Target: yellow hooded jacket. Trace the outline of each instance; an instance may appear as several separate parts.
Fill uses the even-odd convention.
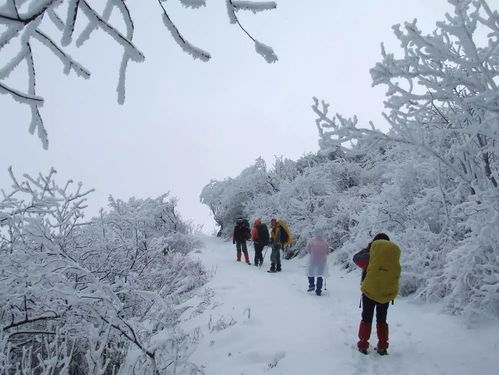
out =
[[[401,252],[399,247],[392,242],[385,240],[377,240],[371,243],[370,251],[369,264],[367,268],[367,273],[362,283],[361,290],[366,296],[375,301],[383,304],[395,299],[398,293],[400,273],[401,273],[400,260],[400,256]]]

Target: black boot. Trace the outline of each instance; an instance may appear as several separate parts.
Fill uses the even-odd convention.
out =
[[[276,270],[275,263],[271,263],[271,266],[269,271],[267,271],[273,273],[276,272]]]
[[[319,297],[321,295],[323,282],[323,278],[321,277],[317,277],[316,288],[316,293]]]
[[[281,264],[279,264],[281,263],[277,264],[276,268],[276,272],[281,272]]]
[[[378,354],[383,356],[384,355],[388,355],[387,349],[380,349],[376,348],[375,350],[376,350]]]
[[[308,289],[307,291],[309,292],[315,290],[315,281],[314,277],[308,277],[308,280],[309,284]]]

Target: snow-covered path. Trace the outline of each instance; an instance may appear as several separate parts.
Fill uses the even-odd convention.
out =
[[[499,324],[495,322],[468,329],[459,318],[438,313],[438,306],[417,305],[400,298],[389,308],[390,340],[389,356],[381,357],[372,351],[366,357],[355,350],[356,336],[360,317],[359,300],[359,273],[346,274],[339,269],[330,266],[330,275],[327,280],[327,289],[321,297],[306,292],[305,259],[288,261],[284,260],[282,273],[268,274],[269,252],[261,269],[235,261],[235,249],[232,244],[216,238],[203,238],[205,246],[198,255],[207,268],[215,272],[207,286],[213,289],[212,306],[196,317],[185,321],[185,329],[200,327],[202,334],[197,348],[189,360],[204,368],[206,375],[236,375],[281,374],[285,375],[368,374],[453,374],[499,374]],[[376,344],[375,326],[370,344]],[[250,249],[251,259],[254,252]]]

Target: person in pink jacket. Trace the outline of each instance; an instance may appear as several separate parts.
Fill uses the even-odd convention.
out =
[[[322,292],[323,279],[326,275],[327,269],[327,257],[330,252],[329,246],[319,230],[314,231],[314,237],[310,238],[306,246],[306,251],[310,254],[309,258],[308,273],[308,281],[309,285],[308,290],[309,292],[315,290],[316,295],[320,296]]]

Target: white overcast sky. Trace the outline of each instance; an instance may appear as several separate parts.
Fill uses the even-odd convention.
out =
[[[121,50],[105,33],[97,32],[89,43],[71,53],[93,73],[90,81],[64,75],[59,61],[37,46],[38,92],[46,101],[41,111],[49,136],[49,151],[43,150],[38,138],[28,133],[29,110],[5,95],[0,96],[0,186],[7,189],[10,185],[7,168],[11,164],[17,174],[47,172],[51,166],[57,170],[60,184],[70,178],[96,190],[90,198],[87,216],[95,215],[100,207],[106,206],[109,194],[121,199],[155,197],[168,191],[180,199],[179,206],[182,216],[204,226],[205,231],[211,232],[214,227],[208,208],[199,203],[199,192],[210,180],[236,176],[261,155],[271,167],[276,155],[294,159],[318,149],[314,114],[310,108],[313,96],[328,100],[332,110],[349,116],[357,113],[362,124],[372,120],[383,129],[380,113],[383,109],[384,87],[372,88],[369,70],[380,58],[380,42],[384,41],[389,51],[400,53],[398,44],[392,32],[391,25],[417,18],[421,28],[429,33],[451,8],[446,0],[277,0],[277,10],[256,14],[238,12],[243,25],[260,41],[273,47],[279,58],[277,63],[269,65],[254,50],[253,44],[238,27],[229,23],[224,0],[208,0],[206,8],[198,10],[183,9],[172,1],[166,2],[172,18],[184,35],[194,44],[211,52],[212,60],[207,63],[193,60],[177,46],[161,21],[161,13],[157,1],[140,0],[140,5],[129,2],[136,28],[135,44],[147,56],[144,64],[130,63],[127,74],[127,98],[123,107],[117,104],[115,91]],[[11,78],[22,89],[21,71]],[[489,0],[490,7],[497,9],[499,0]]]

